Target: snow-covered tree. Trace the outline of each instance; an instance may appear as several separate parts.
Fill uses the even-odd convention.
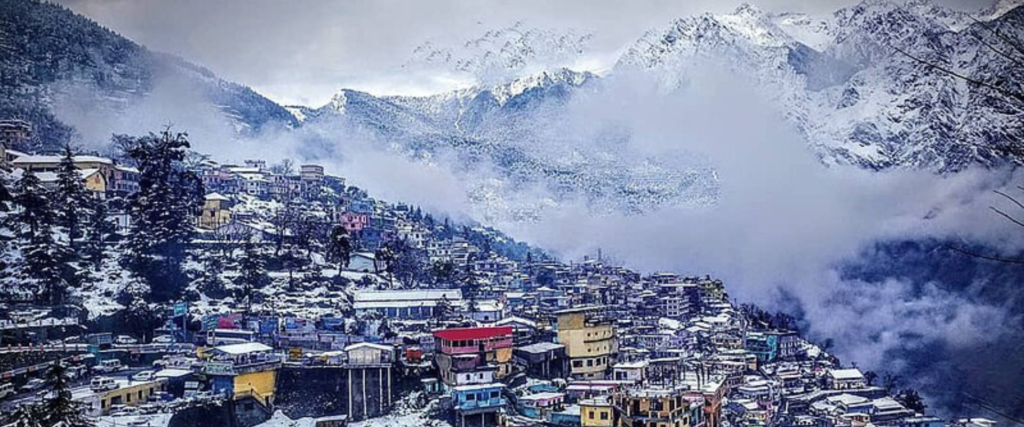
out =
[[[140,169],[140,189],[131,200],[132,229],[128,242],[127,265],[137,274],[149,283],[156,301],[167,301],[178,296],[189,281],[182,266],[185,259],[187,246],[194,232],[194,218],[202,204],[203,189],[201,180],[192,172],[182,167],[181,163],[185,158],[190,144],[185,133],[172,134],[168,129],[158,135],[152,134],[142,137],[116,136],[115,140],[119,146],[124,147]]]
[[[83,415],[82,403],[75,401],[72,397],[71,385],[65,375],[67,371],[64,362],[58,361],[49,370],[46,377],[47,382],[52,386],[51,397],[42,404],[47,426],[88,427],[94,425],[92,421]]]
[[[15,231],[15,237],[23,258],[21,269],[21,275],[24,279],[36,282],[40,287],[37,297],[44,302],[54,305],[62,304],[67,291],[67,278],[71,275],[65,262],[67,257],[66,251],[56,239],[54,228],[55,218],[47,193],[33,172],[27,170],[16,184],[14,202],[19,208],[7,218],[10,224],[9,228]]]
[[[266,270],[264,257],[253,242],[247,241],[243,246],[243,253],[239,267],[239,275],[236,280],[236,284],[241,290],[241,297],[244,302],[246,315],[251,315],[251,309],[257,290],[262,289],[271,282]]]
[[[77,255],[78,243],[84,233],[84,225],[88,216],[88,211],[91,203],[89,194],[83,183],[80,170],[75,166],[73,154],[69,146],[65,146],[61,161],[58,167],[56,187],[54,194],[53,204],[57,209],[56,215],[58,225],[66,235],[68,246],[72,253]]]
[[[85,259],[97,269],[103,263],[106,250],[115,237],[116,231],[116,227],[114,223],[108,216],[108,209],[106,201],[97,199],[92,202],[92,209],[88,211],[89,216],[87,219],[87,234],[83,243],[83,254]]]

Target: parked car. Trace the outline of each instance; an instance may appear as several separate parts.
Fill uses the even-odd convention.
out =
[[[84,376],[87,372],[88,368],[84,365],[74,365],[66,368],[66,370],[63,375],[65,379],[73,381],[79,379]]]
[[[108,373],[120,371],[126,369],[121,363],[120,360],[114,359],[104,360],[98,365],[93,368],[94,371],[102,373]]]
[[[140,414],[139,408],[132,406],[124,405],[118,404],[120,405],[112,405],[110,414],[115,416],[136,415]]]
[[[124,345],[128,345],[137,344],[138,340],[130,336],[126,335],[118,335],[115,339],[115,344]]]
[[[155,376],[155,372],[151,370],[145,370],[139,372],[132,376],[132,381],[149,381],[153,380]]]
[[[90,383],[90,389],[97,392],[100,391],[105,391],[115,389],[118,387],[114,379],[109,377],[101,377],[94,377]]]
[[[154,338],[153,337],[152,343],[157,344],[171,344],[175,342],[174,338],[172,336],[168,335],[161,335]]]
[[[21,391],[26,392],[34,391],[40,389],[46,385],[46,383],[43,379],[36,378],[31,379],[25,384],[21,387]]]
[[[2,399],[15,394],[15,389],[12,383],[7,382],[0,384],[0,399]]]

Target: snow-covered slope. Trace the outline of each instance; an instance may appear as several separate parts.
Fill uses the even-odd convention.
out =
[[[198,126],[183,116],[218,124],[240,135],[253,135],[268,126],[291,127],[298,123],[286,110],[247,87],[220,79],[208,70],[177,57],[153,52],[59,5],[35,0],[5,0],[0,10],[0,89],[0,118],[23,118],[33,124],[35,136],[29,149],[54,150],[64,145],[75,135],[82,136],[85,130],[72,128],[66,117],[71,117],[84,127],[96,127],[96,137],[109,138],[110,129],[102,129],[98,121],[139,120],[146,106],[162,117],[151,120],[165,125],[171,119],[179,126],[193,130]]]

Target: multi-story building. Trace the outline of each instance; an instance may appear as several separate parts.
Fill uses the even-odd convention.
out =
[[[301,180],[306,181],[313,181],[318,182],[324,180],[324,170],[323,166],[310,164],[305,165],[300,165],[300,174]]]
[[[118,165],[112,160],[104,157],[81,155],[83,156],[73,156],[72,160],[75,166],[79,170],[86,188],[94,192],[106,194],[129,195],[139,190],[139,171],[133,168]],[[63,157],[54,155],[22,155],[11,161],[12,166],[19,169],[32,171],[37,174],[44,183],[56,181],[56,175]]]
[[[618,352],[618,342],[614,327],[614,322],[606,316],[604,307],[583,307],[563,310],[555,313],[557,317],[557,337],[559,343],[566,346],[568,356],[570,360],[571,377],[578,379],[604,379]]]
[[[206,194],[203,208],[198,219],[198,227],[205,229],[212,230],[231,222],[231,201],[226,197],[218,193]]]
[[[615,412],[611,399],[607,396],[602,396],[588,399],[584,399],[579,402],[580,412],[580,419],[582,427],[612,427],[616,425]]]
[[[833,369],[829,370],[826,376],[826,382],[829,389],[836,390],[843,390],[865,388],[867,385],[865,378],[859,369],[854,368],[848,369]]]
[[[459,373],[478,372],[483,366],[494,371],[493,378],[500,379],[505,377],[511,373],[511,364],[513,345],[513,331],[511,326],[463,328],[440,330],[434,332],[436,351],[435,358],[442,382],[450,387],[458,384]]]
[[[508,402],[502,395],[504,388],[504,384],[500,383],[485,384],[467,385],[453,387],[451,391],[452,406],[456,415],[456,427],[481,426],[494,426],[499,424],[498,415]]]
[[[376,312],[390,318],[407,319],[430,319],[440,314],[439,307],[446,305],[453,310],[461,307],[463,303],[461,291],[456,289],[418,289],[414,290],[364,291],[356,292],[354,296],[353,307],[357,314],[363,315],[369,312]]]
[[[8,157],[8,151],[16,147],[16,145],[31,138],[32,134],[32,128],[30,124],[21,120],[0,120],[0,170],[5,170],[10,169],[10,160]]]
[[[687,395],[690,389],[686,386],[666,386],[662,387],[636,387],[614,394],[614,403],[619,413],[617,426],[626,427],[695,427],[703,425],[703,402],[694,402],[693,397]]]

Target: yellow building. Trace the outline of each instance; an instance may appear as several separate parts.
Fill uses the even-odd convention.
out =
[[[584,399],[579,402],[582,427],[614,427],[615,416],[613,405],[608,397],[597,397],[592,399]]]
[[[277,372],[282,362],[280,355],[276,354],[271,347],[258,343],[247,343],[219,346],[207,351],[209,358],[204,362],[202,372],[210,377],[214,393],[230,395],[235,399],[250,397],[265,405],[269,405],[275,393]]]
[[[236,399],[247,396],[251,396],[262,402],[267,403],[271,402],[276,390],[276,378],[277,370],[268,370],[242,373],[234,377],[234,393]]]
[[[582,307],[556,312],[557,320],[558,343],[565,346],[567,355],[570,360],[570,370],[572,378],[589,380],[596,379],[603,379],[613,363],[618,350],[618,344],[613,321],[605,316],[603,307]]]
[[[107,181],[105,177],[99,169],[80,169],[78,172],[85,188],[96,195],[101,196],[107,192]],[[44,188],[54,190],[57,186],[58,176],[56,172],[34,172]]]
[[[215,229],[231,222],[231,201],[226,197],[218,193],[212,193],[205,196],[205,200],[203,208],[198,220],[199,227],[205,229]]]

